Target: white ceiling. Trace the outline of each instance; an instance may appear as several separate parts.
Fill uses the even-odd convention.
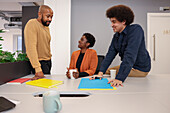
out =
[[[22,5],[19,4],[19,2],[35,2],[39,5],[42,5],[44,2],[44,0],[0,0],[0,10],[7,11],[22,11]]]

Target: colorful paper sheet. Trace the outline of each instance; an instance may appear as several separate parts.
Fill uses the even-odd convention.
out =
[[[20,78],[7,82],[7,84],[21,84],[31,79],[29,78]]]
[[[103,78],[102,80],[97,79],[93,80],[89,80],[89,78],[82,78],[78,87],[78,89],[83,90],[116,90],[116,88],[111,86],[112,85],[108,84],[108,79],[107,78]]]
[[[40,87],[49,88],[55,87],[58,88],[56,86],[63,84],[63,81],[54,80],[48,79],[43,79],[45,78],[41,79],[35,80],[27,82],[26,83],[26,84]]]

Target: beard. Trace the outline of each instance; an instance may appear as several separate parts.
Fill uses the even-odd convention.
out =
[[[50,25],[51,21],[44,21],[43,14],[42,17],[41,21],[43,25],[48,27]],[[49,22],[49,24],[46,23]]]

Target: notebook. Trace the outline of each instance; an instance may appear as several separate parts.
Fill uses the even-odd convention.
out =
[[[44,79],[40,79],[26,82],[27,85],[31,85],[39,87],[48,88],[56,87],[57,86],[63,84],[63,81],[54,80],[48,79],[42,78]]]
[[[21,84],[31,79],[29,78],[21,78],[17,79],[7,82],[7,84]]]
[[[16,106],[15,104],[4,97],[0,97],[0,112],[1,112],[12,109],[13,108]]]
[[[82,78],[78,87],[78,89],[83,90],[116,90],[116,88],[111,86],[112,85],[108,84],[108,79],[106,78],[101,79],[103,80],[97,79],[93,80],[89,80],[89,78]]]

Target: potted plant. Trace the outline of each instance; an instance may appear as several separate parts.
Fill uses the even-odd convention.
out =
[[[15,53],[7,52],[9,51],[3,51],[2,48],[2,44],[0,44],[0,85],[5,83],[11,80],[16,79],[20,77],[26,76],[26,75],[30,74],[30,68],[31,70],[30,66],[31,66],[27,57],[26,54],[18,51],[17,52],[18,55],[17,58],[14,58]],[[4,32],[1,28],[0,33],[4,33]],[[4,38],[0,37],[0,41],[3,41],[3,39]]]

